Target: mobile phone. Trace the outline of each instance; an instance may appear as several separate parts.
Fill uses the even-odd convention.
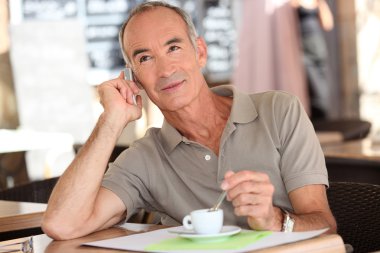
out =
[[[131,68],[125,68],[124,71],[124,78],[125,80],[134,81],[133,73]],[[133,94],[132,97],[134,105],[137,105],[136,96],[137,95]]]

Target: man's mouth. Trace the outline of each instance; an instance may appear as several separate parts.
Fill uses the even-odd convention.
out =
[[[183,84],[185,80],[181,80],[183,81],[179,81],[171,82],[171,83],[167,85],[162,88],[162,91],[169,91],[173,90],[177,88]]]

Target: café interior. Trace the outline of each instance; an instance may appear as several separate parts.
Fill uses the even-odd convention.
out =
[[[327,3],[332,19],[331,28],[323,29],[324,62],[319,66],[325,72],[319,82],[326,82],[320,97],[322,105],[318,105],[318,92],[313,88],[300,28],[301,20],[291,0],[167,0],[172,4],[183,8],[192,18],[198,34],[204,38],[208,46],[208,61],[203,73],[210,88],[227,84],[250,93],[272,90],[283,90],[297,96],[310,118],[323,151],[330,183],[326,192],[331,210],[337,222],[337,235],[317,235],[311,238],[237,251],[223,251],[229,248],[185,248],[182,252],[206,252],[211,249],[221,252],[291,252],[380,252],[379,219],[380,194],[380,0],[336,0],[316,1]],[[156,214],[142,209],[123,225],[104,230],[76,240],[54,241],[43,233],[40,225],[51,193],[57,181],[89,137],[103,109],[99,101],[97,86],[107,80],[117,77],[125,65],[117,38],[121,23],[128,17],[128,11],[145,0],[0,0],[0,252],[92,252],[97,245],[84,246],[88,242],[121,237],[133,241],[131,236],[164,228]],[[143,113],[140,119],[126,126],[109,159],[110,163],[151,127],[161,127],[164,119],[160,111],[141,89],[143,101]],[[150,250],[133,248],[100,249],[101,252],[133,252]]]

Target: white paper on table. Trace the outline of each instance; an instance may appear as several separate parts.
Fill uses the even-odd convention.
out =
[[[177,237],[177,235],[169,233],[167,230],[174,228],[167,228],[143,233],[103,240],[96,241],[82,244],[82,245],[123,250],[146,252],[191,253],[200,252],[195,250],[182,250],[176,251],[172,250],[168,251],[148,251],[144,249],[151,244],[159,243],[163,240]],[[290,232],[286,233],[282,232],[274,232],[270,235],[243,248],[236,250],[201,250],[204,252],[234,253],[244,252],[261,249],[298,241],[313,238],[327,231],[329,229],[324,229],[305,232]]]

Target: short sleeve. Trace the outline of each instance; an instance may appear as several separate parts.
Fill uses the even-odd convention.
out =
[[[281,119],[277,124],[281,146],[280,150],[281,156],[280,167],[285,186],[288,193],[300,187],[311,184],[323,184],[328,186],[328,178],[324,155],[312,124],[308,116],[297,98],[292,96],[292,99],[285,110],[282,110],[283,115],[277,115]]]
[[[118,196],[123,202],[127,210],[127,214],[126,221],[138,210],[143,208],[145,209],[149,209],[149,202],[151,198],[148,188],[149,182],[148,174],[146,172],[146,167],[144,163],[142,155],[131,146],[130,148],[122,152],[114,162],[109,164],[109,167],[103,179],[102,186],[110,190]]]

